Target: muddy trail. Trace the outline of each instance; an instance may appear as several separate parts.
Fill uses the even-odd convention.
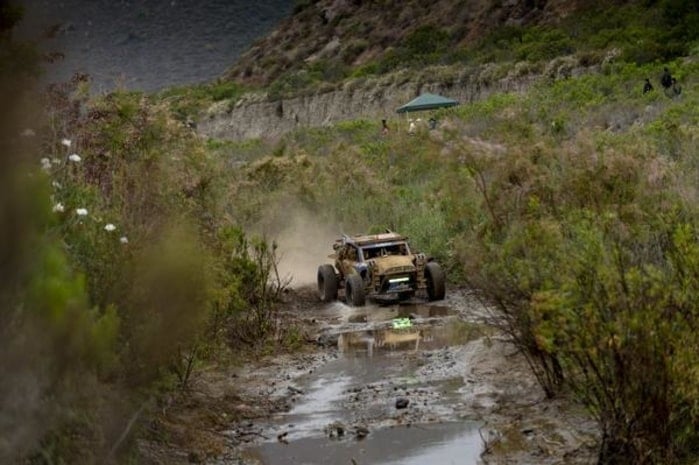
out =
[[[594,464],[596,428],[589,416],[568,399],[546,399],[520,354],[488,323],[489,313],[468,290],[450,290],[445,300],[434,304],[417,301],[398,305],[351,307],[339,301],[329,304],[318,303],[314,289],[304,288],[288,292],[280,320],[305,327],[310,349],[298,354],[266,357],[227,373],[205,373],[197,378],[194,399],[190,399],[188,408],[175,408],[160,420],[181,436],[170,441],[180,443],[166,454],[150,452],[154,462],[234,464],[238,465],[387,464]]]

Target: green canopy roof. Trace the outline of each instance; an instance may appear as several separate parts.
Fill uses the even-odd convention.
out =
[[[409,112],[434,109],[455,106],[459,104],[458,101],[435,94],[425,93],[395,110],[399,113]]]

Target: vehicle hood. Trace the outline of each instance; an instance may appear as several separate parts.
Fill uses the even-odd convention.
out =
[[[394,255],[390,255],[385,257],[379,257],[372,259],[376,266],[379,274],[387,274],[411,272],[415,271],[415,267],[413,263],[413,256]]]

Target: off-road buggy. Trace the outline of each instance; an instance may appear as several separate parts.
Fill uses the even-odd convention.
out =
[[[318,268],[317,279],[320,300],[326,302],[336,300],[343,291],[347,303],[356,306],[363,306],[368,298],[378,301],[402,301],[416,296],[425,298],[430,301],[440,300],[445,297],[445,275],[440,265],[423,254],[411,252],[407,237],[388,231],[381,234],[348,236],[344,235],[333,244],[334,253],[328,256],[334,260],[334,264],[323,264]]]

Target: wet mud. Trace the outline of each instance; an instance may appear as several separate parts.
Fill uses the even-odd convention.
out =
[[[221,440],[219,450],[196,455],[197,462],[235,465],[318,464],[500,464],[594,464],[597,433],[593,420],[569,399],[546,399],[520,354],[488,322],[489,312],[466,290],[453,290],[437,305],[414,302],[405,305],[350,307],[341,302],[320,304],[309,289],[287,296],[289,317],[305,324],[315,348],[305,353],[272,357],[250,364],[219,380],[220,389],[234,389],[236,403],[218,403],[219,410],[235,409],[218,433]]]

